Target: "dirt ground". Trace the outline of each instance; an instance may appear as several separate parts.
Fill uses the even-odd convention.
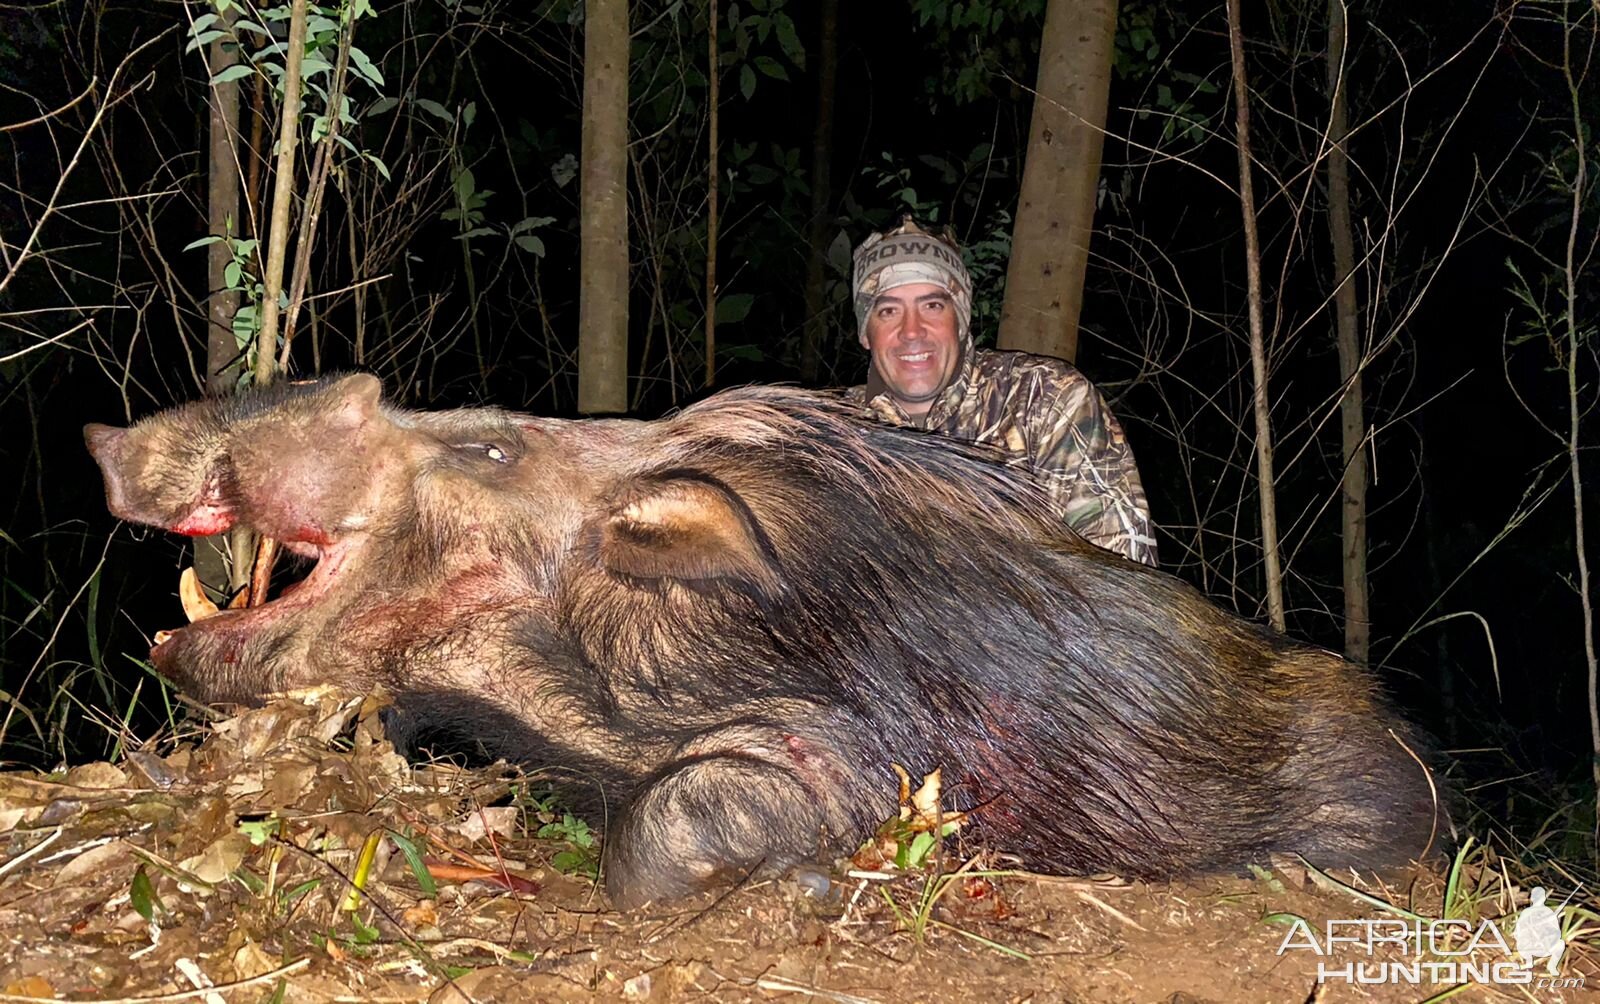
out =
[[[217,724],[203,742],[183,743],[163,758],[143,751],[55,775],[0,774],[0,1000],[392,1001],[707,1000],[1038,1002],[1181,1002],[1424,1001],[1456,988],[1455,1000],[1600,1000],[1593,932],[1574,938],[1559,970],[1564,985],[1485,986],[1468,975],[1421,969],[1421,983],[1318,982],[1318,968],[1371,975],[1409,955],[1391,943],[1370,954],[1348,944],[1323,957],[1306,946],[1307,931],[1322,937],[1327,920],[1392,917],[1348,892],[1312,884],[1304,870],[1283,866],[1256,876],[1149,885],[1012,874],[998,877],[877,876],[841,865],[688,903],[624,914],[612,911],[590,878],[595,851],[587,831],[506,770],[407,765],[383,739],[371,703],[329,693],[301,702],[281,702]],[[1421,872],[1403,886],[1363,887],[1381,900],[1439,917],[1443,881]],[[917,924],[919,896],[943,888],[929,923]],[[1482,943],[1464,958],[1485,967],[1507,959]]]

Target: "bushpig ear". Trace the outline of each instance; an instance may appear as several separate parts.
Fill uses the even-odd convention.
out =
[[[378,412],[382,396],[382,384],[380,379],[374,375],[362,373],[346,376],[336,381],[328,390],[335,403],[333,414],[337,422],[352,426],[360,425]]]
[[[698,477],[685,476],[650,481],[609,515],[601,529],[599,559],[606,569],[641,578],[694,581],[733,580],[769,592],[777,586],[778,576],[767,557],[756,524],[744,503],[728,488]]]

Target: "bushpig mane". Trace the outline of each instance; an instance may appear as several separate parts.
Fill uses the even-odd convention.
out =
[[[996,464],[982,451],[866,420],[845,403],[812,394],[767,388],[723,393],[673,418],[661,436],[671,465],[699,466],[744,494],[765,497],[763,530],[776,543],[782,591],[759,598],[762,616],[752,616],[746,592],[723,591],[702,598],[724,607],[698,624],[680,624],[698,658],[692,679],[653,677],[640,667],[673,665],[670,652],[653,659],[649,630],[636,637],[638,661],[598,668],[653,688],[662,702],[699,704],[807,701],[843,709],[866,720],[882,748],[855,751],[862,758],[917,754],[917,769],[959,768],[972,785],[956,796],[967,805],[987,803],[982,819],[1015,835],[1006,845],[1028,852],[1027,835],[1057,829],[1038,849],[1101,856],[1116,847],[1128,873],[1151,873],[1192,854],[1191,807],[1153,786],[1147,761],[1162,761],[1192,794],[1252,793],[1207,823],[1257,838],[1258,850],[1295,843],[1279,839],[1307,821],[1277,816],[1310,770],[1359,770],[1353,763],[1291,764],[1306,720],[1331,714],[1283,699],[1318,689],[1314,676],[1337,666],[1333,657],[1212,612],[1204,598],[1181,581],[1091,546],[1054,521],[1027,473]],[[1330,698],[1372,709],[1371,694],[1345,686]],[[1384,796],[1380,778],[1370,804],[1356,808],[1379,812]],[[1226,734],[1227,748],[1188,738]],[[1022,814],[1035,814],[1027,827],[1007,825]],[[1058,828],[1037,814],[1062,813]],[[1235,775],[1217,783],[1219,762]],[[1238,861],[1238,843],[1218,853]],[[1372,710],[1406,736],[1399,721]],[[1224,846],[1232,833],[1211,833]]]

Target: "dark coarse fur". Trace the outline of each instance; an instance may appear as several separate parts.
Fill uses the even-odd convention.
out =
[[[975,808],[978,832],[1040,869],[1159,876],[1236,867],[1275,851],[1298,851],[1321,866],[1387,867],[1423,854],[1441,829],[1423,741],[1390,707],[1369,675],[1334,655],[1286,640],[1222,612],[1178,579],[1099,550],[1058,526],[1032,480],[973,449],[873,422],[831,397],[768,388],[725,392],[663,422],[557,422],[495,412],[409,413],[378,406],[375,380],[355,376],[269,401],[179,410],[129,432],[90,431],[118,514],[171,527],[183,519],[198,484],[223,484],[216,504],[322,558],[310,587],[244,617],[203,620],[155,651],[156,662],[207,699],[252,699],[271,687],[337,680],[388,685],[399,696],[398,735],[457,728],[482,749],[567,773],[603,795],[612,814],[604,860],[608,891],[622,905],[680,895],[763,866],[774,868],[854,844],[893,809],[893,763],[920,774],[942,765],[951,808]],[[176,477],[177,493],[133,475],[173,467],[174,439],[200,439],[214,469]]]

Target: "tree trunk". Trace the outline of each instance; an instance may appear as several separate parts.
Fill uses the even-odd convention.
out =
[[[837,70],[838,0],[822,0],[815,121],[813,135],[808,271],[805,292],[805,322],[802,334],[800,358],[801,380],[808,385],[817,383],[821,370],[821,354],[828,330],[828,305],[826,301],[826,265],[830,240],[832,209],[831,174],[834,110]]]
[[[1330,97],[1329,154],[1327,159],[1329,224],[1334,263],[1336,338],[1343,395],[1341,402],[1342,456],[1345,471],[1341,490],[1342,558],[1346,658],[1361,664],[1368,663],[1370,638],[1366,504],[1368,481],[1361,368],[1362,356],[1357,298],[1354,276],[1354,240],[1351,219],[1346,140],[1348,135],[1347,90],[1345,59],[1347,34],[1345,0],[1328,0],[1328,85]]]
[[[719,21],[717,0],[708,0],[708,197],[705,279],[705,307],[704,338],[705,362],[704,386],[707,390],[715,384],[716,274],[718,235],[719,183],[718,155],[719,151],[720,63],[718,52]]]
[[[579,365],[578,410],[584,413],[618,413],[626,410],[627,340],[629,277],[626,182],[629,40],[627,0],[586,0],[580,215]]]
[[[268,249],[263,280],[263,297],[254,376],[256,386],[270,385],[275,375],[276,354],[280,317],[280,306],[294,196],[295,166],[300,121],[301,67],[304,56],[308,0],[293,0],[285,60],[284,89],[268,236]]]
[[[240,303],[239,291],[227,288],[225,272],[232,260],[231,239],[240,237],[243,220],[240,210],[240,168],[237,153],[237,136],[240,104],[239,81],[226,81],[209,87],[208,234],[229,238],[208,246],[206,352],[206,393],[214,397],[233,393],[243,360],[231,325]],[[242,585],[248,574],[248,560],[229,562],[232,539],[242,537],[237,553],[243,558],[250,552],[247,530],[222,536],[194,539],[194,566],[201,583],[210,591],[214,600]],[[213,78],[238,62],[238,53],[232,42],[232,28],[238,9],[229,8],[214,26],[225,34],[209,44],[207,69]]]
[[[1076,355],[1079,316],[1097,191],[1117,18],[1117,0],[1048,0],[1042,36],[1036,88],[998,338],[999,346],[1072,360]]]
[[[1239,171],[1241,208],[1246,241],[1247,291],[1249,331],[1253,378],[1253,407],[1255,418],[1262,542],[1270,623],[1280,632],[1286,627],[1275,504],[1275,482],[1268,387],[1268,365],[1263,315],[1260,248],[1252,181],[1252,158],[1249,137],[1249,95],[1243,49],[1240,0],[1226,0],[1236,117],[1236,142]]]

